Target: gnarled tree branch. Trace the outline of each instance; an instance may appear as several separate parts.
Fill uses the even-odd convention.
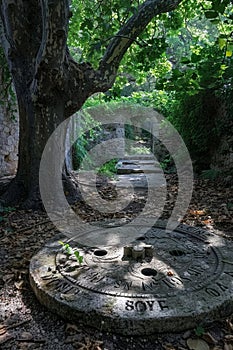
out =
[[[52,68],[60,68],[64,61],[66,50],[66,43],[68,32],[69,0],[41,0],[42,24],[42,36],[41,45],[37,55],[37,64],[45,63]]]
[[[159,14],[174,10],[182,0],[147,0],[138,8],[138,12],[130,18],[111,41],[106,50],[97,70],[95,70],[88,64],[77,64],[68,54],[68,59],[69,65],[68,69],[69,83],[69,89],[65,89],[68,94],[66,99],[65,116],[69,116],[82,106],[83,102],[91,95],[96,92],[103,92],[108,90],[114,83],[119,65],[125,53],[130,46],[144,30],[153,17]]]
[[[102,91],[107,90],[111,87],[114,82],[119,65],[124,55],[127,50],[136,39],[144,30],[148,24],[156,15],[174,10],[179,4],[183,0],[147,0],[138,8],[138,12],[130,18],[117,34],[111,41],[100,63],[99,68],[97,73],[98,75],[99,84],[96,84],[96,90],[100,89]]]
[[[63,66],[65,61],[66,49],[66,44],[68,32],[69,8],[69,0],[41,0],[40,3],[41,4],[42,32],[41,44],[37,54],[35,69],[36,74],[32,86],[32,91],[33,95],[41,94],[41,89],[43,89],[45,85],[52,87],[56,84],[62,86],[63,82]],[[49,73],[45,77],[44,71]]]
[[[36,0],[32,5],[27,2],[20,1],[14,0],[5,0],[0,2],[1,26],[1,39],[3,48],[7,47],[5,46],[7,41],[10,52],[5,51],[6,57],[10,54],[11,56],[20,57],[26,59],[31,59],[31,57],[34,57],[38,49],[40,40],[40,15],[38,15],[40,8],[38,3]],[[29,43],[28,47],[25,46],[25,42]],[[33,21],[30,19],[33,18]]]

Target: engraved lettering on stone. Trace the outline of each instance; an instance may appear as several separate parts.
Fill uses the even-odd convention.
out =
[[[58,278],[58,276],[54,274],[48,274],[50,275],[45,275],[40,277],[44,280],[49,280],[47,281],[51,280],[49,281],[53,280],[57,280]]]
[[[207,294],[211,295],[212,296],[216,297],[220,296],[220,292],[217,290],[213,288],[206,288],[205,290]]]
[[[180,316],[181,321],[186,327],[186,316],[190,327],[196,326],[191,322],[193,318],[193,312],[201,312],[211,319],[218,315],[219,309],[222,314],[226,308],[231,314],[233,310],[232,296],[233,290],[233,263],[231,255],[233,244],[224,240],[224,238],[217,237],[217,245],[213,235],[192,227],[180,226],[177,231],[169,232],[162,228],[150,229],[144,236],[139,232],[138,239],[132,242],[133,247],[138,245],[153,246],[153,251],[151,256],[142,257],[138,260],[131,255],[124,259],[124,247],[102,247],[78,249],[84,257],[84,261],[80,266],[73,257],[65,255],[61,248],[51,249],[51,260],[48,260],[48,245],[44,254],[48,262],[48,268],[44,265],[44,261],[39,253],[34,261],[36,276],[33,289],[37,289],[39,278],[41,282],[40,287],[45,294],[53,295],[58,303],[71,302],[77,310],[77,314],[83,313],[89,323],[89,318],[85,314],[94,311],[100,320],[111,312],[117,317],[111,323],[116,322],[121,329],[131,327],[144,332],[150,324],[148,320],[160,328],[160,320],[162,325],[162,330],[172,327],[172,318]],[[71,241],[70,245],[75,249],[77,245]],[[111,306],[105,308],[101,306],[106,304]],[[92,301],[97,301],[98,306],[93,302],[92,308]],[[41,261],[38,271],[38,261]],[[230,307],[221,307],[225,304]]]
[[[202,242],[188,241],[180,232],[172,232],[168,235],[165,230],[159,229],[159,237],[153,238],[149,237],[155,235],[155,231],[149,231],[145,236],[145,240],[140,240],[140,245],[150,246],[154,239],[154,249],[157,249],[156,254],[138,261],[130,257],[124,259],[124,250],[122,247],[122,252],[117,248],[106,247],[103,251],[108,252],[104,256],[103,260],[95,261],[96,256],[94,252],[101,252],[102,249],[93,249],[91,254],[87,253],[85,256],[85,265],[81,267],[77,271],[69,272],[63,267],[71,264],[68,259],[59,265],[62,276],[78,286],[106,294],[115,295],[119,295],[119,293],[128,293],[130,297],[137,297],[138,294],[145,293],[145,297],[151,294],[158,298],[165,295],[169,289],[173,294],[179,292],[185,293],[187,286],[194,291],[208,286],[208,276],[212,277],[215,273],[218,262],[217,256],[213,248],[208,255],[206,245],[201,246]],[[198,259],[202,259],[202,263],[204,267],[200,266]],[[106,256],[112,257],[109,262]],[[112,269],[114,261],[116,263]],[[60,261],[58,255],[57,261]]]
[[[221,261],[227,264],[233,265],[233,262],[232,261],[224,260],[224,259]]]
[[[233,276],[233,271],[224,271],[224,273],[230,275],[232,278]]]
[[[50,287],[54,285],[59,281],[59,277],[56,275],[50,274],[52,275],[43,277],[43,279],[45,282],[46,286],[49,286]]]
[[[131,300],[127,300],[125,304],[125,310],[128,311],[132,311],[134,310],[138,312],[143,312],[148,311],[152,312],[155,308],[155,303],[157,303],[161,311],[162,311],[169,308],[167,304],[166,305],[166,300],[136,300],[138,301]]]
[[[216,282],[216,285],[223,291],[225,291],[229,289],[229,287],[219,282]]]
[[[66,293],[70,291],[70,290],[74,287],[66,282],[60,282],[58,286],[57,287],[58,290],[62,293]]]
[[[126,303],[125,310],[130,311],[134,310],[134,301],[130,300],[131,301],[127,300]]]
[[[136,311],[141,312],[145,312],[147,310],[147,306],[145,302],[143,301],[139,301],[135,302],[135,307]]]
[[[151,281],[149,284],[145,282],[142,281],[142,290],[146,291],[147,290],[153,290],[153,284]]]
[[[149,311],[153,311],[153,307],[155,302],[154,300],[150,301],[146,301],[149,308]]]
[[[115,283],[114,287],[117,288],[121,288],[126,290],[130,290],[132,288],[132,284],[133,282],[131,281],[119,280],[118,279]]]
[[[183,283],[181,279],[177,277],[167,278],[167,277],[161,281],[168,286],[170,288],[177,288],[175,287],[179,286],[183,285]]]
[[[166,306],[166,300],[158,300],[158,303],[161,310],[164,310],[169,308],[167,304]]]
[[[203,252],[195,252],[194,255],[195,258],[200,259],[204,259],[206,256],[207,251],[205,254],[205,252],[201,253]]]
[[[86,279],[89,280],[90,280],[90,282],[98,283],[99,282],[105,278],[106,277],[97,272],[90,272],[86,275]]]
[[[66,289],[68,290],[70,286],[71,285],[67,283],[67,282],[63,280],[57,279],[58,280],[51,281],[48,283],[47,284],[51,285],[53,282],[53,288],[57,291],[61,292],[61,293],[66,291]]]
[[[193,275],[197,276],[202,274],[204,270],[203,268],[199,267],[192,267],[188,268],[187,272],[191,275]]]

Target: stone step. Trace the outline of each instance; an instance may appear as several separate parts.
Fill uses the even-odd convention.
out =
[[[159,166],[159,162],[155,160],[140,160],[139,159],[138,164],[143,165],[150,165]]]
[[[162,170],[161,170],[159,162],[155,160],[152,154],[142,154],[144,155],[128,156],[124,157],[118,162],[116,166],[117,170],[116,181],[117,187],[121,188],[125,188],[129,187],[129,180],[135,188],[147,188],[148,184],[153,187],[160,188],[164,187],[166,182],[164,178]]]
[[[138,173],[140,174],[128,174],[116,175],[115,179],[111,181],[112,184],[117,185],[118,188],[125,188],[129,187],[129,180],[133,187],[135,188],[139,188],[143,189],[148,187],[148,181],[151,187],[159,188],[163,188],[166,184],[164,177],[160,174],[159,173],[155,174],[149,174],[146,176],[143,174]]]
[[[136,174],[143,173],[147,174],[152,173],[160,173],[161,171],[161,169],[153,166],[135,167],[134,168],[125,166],[127,167],[122,167],[117,169],[117,174]]]
[[[128,155],[124,156],[124,158],[122,159],[127,160],[152,160],[154,159],[154,155],[152,154],[137,154],[133,155]]]
[[[123,165],[152,165],[159,166],[159,162],[158,161],[154,159],[148,160],[142,160],[144,159],[140,160],[135,159],[129,160],[122,159],[117,162]]]
[[[123,159],[118,162],[116,166],[117,170],[117,174],[130,174],[137,173],[135,174],[144,173],[156,173],[161,172],[161,169],[158,162],[154,160],[127,160]]]

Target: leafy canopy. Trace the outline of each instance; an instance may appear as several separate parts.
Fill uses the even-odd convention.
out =
[[[123,85],[128,83],[126,78],[127,74],[131,74],[136,78],[138,83],[144,83],[149,76],[157,80],[161,88],[173,90],[178,90],[185,84],[189,92],[194,93],[197,89],[215,84],[216,80],[226,74],[233,51],[232,24],[233,17],[231,0],[187,0],[182,2],[175,11],[157,16],[149,24],[145,30],[129,49],[122,61],[115,90],[119,86],[118,94]],[[96,67],[111,39],[135,12],[143,1],[137,0],[99,0],[79,1],[75,0],[71,3],[72,15],[70,22],[69,45],[72,52],[78,61],[88,61]],[[205,73],[208,63],[212,68],[208,78]],[[227,75],[231,75],[229,70]]]

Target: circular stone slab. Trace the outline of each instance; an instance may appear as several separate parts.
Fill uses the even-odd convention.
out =
[[[31,285],[40,302],[60,315],[73,321],[78,320],[88,325],[107,331],[111,331],[129,335],[143,335],[157,332],[174,331],[179,331],[194,327],[199,324],[204,324],[228,315],[233,312],[233,244],[220,237],[201,229],[180,224],[175,231],[169,232],[165,231],[165,225],[161,224],[148,230],[146,234],[140,236],[140,227],[137,239],[126,247],[79,247],[75,241],[68,242],[75,253],[76,249],[83,257],[83,261],[80,265],[74,254],[67,255],[57,240],[49,243],[32,258],[30,266],[30,277]]]

